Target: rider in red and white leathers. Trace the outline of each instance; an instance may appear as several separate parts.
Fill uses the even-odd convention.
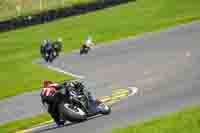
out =
[[[50,81],[44,81],[43,86],[41,93],[42,104],[43,103],[47,103],[48,105],[48,111],[58,126],[64,125],[64,121],[60,118],[60,115],[58,110],[58,106],[60,99],[59,101],[59,96],[57,94],[59,93],[55,93],[58,91],[56,90],[62,89],[61,85],[60,85],[56,83],[54,83]]]

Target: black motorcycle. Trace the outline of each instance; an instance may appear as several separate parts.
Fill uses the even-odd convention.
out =
[[[98,100],[93,101],[92,99],[91,101],[91,93],[87,91],[83,91],[85,92],[81,95],[77,95],[77,92],[73,91],[74,90],[70,91],[70,97],[68,93],[68,95],[66,95],[66,90],[63,89],[60,93],[62,98],[61,97],[61,101],[58,107],[60,115],[62,116],[65,121],[67,120],[71,122],[80,122],[86,120],[87,120],[87,118],[98,114],[102,114],[106,115],[110,113],[111,112],[111,108],[102,102]]]
[[[53,48],[54,48],[56,53],[56,57],[59,56],[59,55],[62,50],[62,44],[58,42],[54,42],[53,44]]]
[[[44,58],[46,62],[53,62],[53,61],[56,57],[56,53],[54,49],[50,49],[46,51]]]
[[[54,62],[52,61],[56,58],[57,54],[56,51],[52,45],[48,45],[44,46],[41,46],[40,51],[40,52],[42,56],[46,62]]]
[[[83,45],[80,50],[80,55],[87,54],[88,54],[88,53],[91,48],[84,45]]]

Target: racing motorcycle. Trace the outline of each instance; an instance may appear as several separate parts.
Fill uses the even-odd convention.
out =
[[[58,107],[59,108],[59,112],[62,117],[65,121],[67,120],[71,122],[79,122],[83,121],[92,116],[94,116],[100,114],[106,115],[110,114],[111,110],[111,109],[109,106],[98,100],[92,100],[92,96],[93,97],[89,91],[84,90],[83,94],[81,95],[77,94],[77,92],[72,90],[69,92],[71,93],[66,95],[66,91],[64,88],[60,93],[62,96],[61,101]]]
[[[80,55],[87,54],[91,48],[83,45],[80,50]]]
[[[57,54],[54,48],[52,47],[45,47],[42,49],[41,47],[42,51],[41,49],[41,54],[45,61],[48,62],[54,62],[52,61],[56,58]]]
[[[59,55],[62,50],[62,44],[58,42],[54,42],[53,45],[54,50],[55,48],[55,55],[56,57],[59,56]]]
[[[56,57],[56,52],[52,50],[52,51],[47,52],[45,53],[45,57],[44,58],[46,62],[53,62],[53,61]]]

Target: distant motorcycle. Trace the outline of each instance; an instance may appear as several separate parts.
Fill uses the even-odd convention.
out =
[[[58,42],[54,42],[53,44],[53,48],[54,48],[56,53],[56,57],[60,55],[59,54],[62,50],[62,44]]]
[[[42,46],[40,47],[40,51],[41,55],[44,59],[46,62],[53,62],[53,61],[58,55],[57,51],[59,51],[53,47],[55,47],[56,46],[49,44],[48,45]]]
[[[44,58],[46,62],[53,62],[53,61],[56,57],[56,52],[52,49],[47,51],[46,52]]]
[[[88,54],[89,50],[91,50],[91,48],[89,47],[82,46],[80,50],[80,55],[87,54]]]

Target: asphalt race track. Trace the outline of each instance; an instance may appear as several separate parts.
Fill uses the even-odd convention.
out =
[[[148,33],[143,36],[135,38],[131,38],[124,40],[113,42],[113,45],[105,46],[101,46],[92,50],[88,55],[81,56],[76,52],[62,56],[52,64],[44,64],[56,68],[58,68],[63,71],[67,71],[80,76],[84,76],[86,80],[90,81],[93,80],[96,85],[100,87],[94,91],[98,94],[104,95],[111,90],[108,86],[120,86],[124,87],[133,86],[138,88],[139,90],[137,94],[121,101],[113,106],[113,112],[108,116],[104,116],[89,120],[83,123],[68,125],[62,128],[55,128],[54,124],[49,125],[35,130],[35,132],[52,132],[61,133],[65,132],[76,133],[98,133],[109,132],[110,129],[116,127],[122,127],[126,126],[131,122],[146,120],[158,115],[178,110],[186,106],[199,104],[200,98],[200,51],[200,22],[195,22],[195,23],[170,29],[167,31],[159,33]]]
[[[84,79],[92,89],[91,90],[98,96],[103,96],[111,94],[112,88],[127,87],[137,87],[138,91],[136,94],[121,101],[112,107],[113,111],[109,116],[104,116],[89,120],[85,122],[71,125],[66,124],[66,126],[62,128],[54,128],[55,124],[51,124],[33,131],[36,132],[52,132],[60,133],[64,132],[77,133],[98,133],[109,132],[110,129],[114,127],[122,127],[126,126],[131,122],[140,121],[148,119],[158,115],[178,110],[186,106],[199,104],[200,98],[200,51],[200,22],[193,22],[193,23],[172,28],[166,31],[154,33],[146,33],[145,35],[118,41],[112,42],[113,45],[101,45],[94,48],[88,55],[80,56],[78,51],[68,54],[63,55],[57,59],[53,64],[47,64],[42,61],[37,62],[43,65],[62,71],[73,73],[79,77],[84,77]],[[39,103],[39,92],[28,93],[27,94],[0,101],[0,123],[7,121],[34,115],[42,112],[41,106]],[[24,102],[27,97],[28,97],[31,104]],[[12,107],[16,105],[16,109]]]

